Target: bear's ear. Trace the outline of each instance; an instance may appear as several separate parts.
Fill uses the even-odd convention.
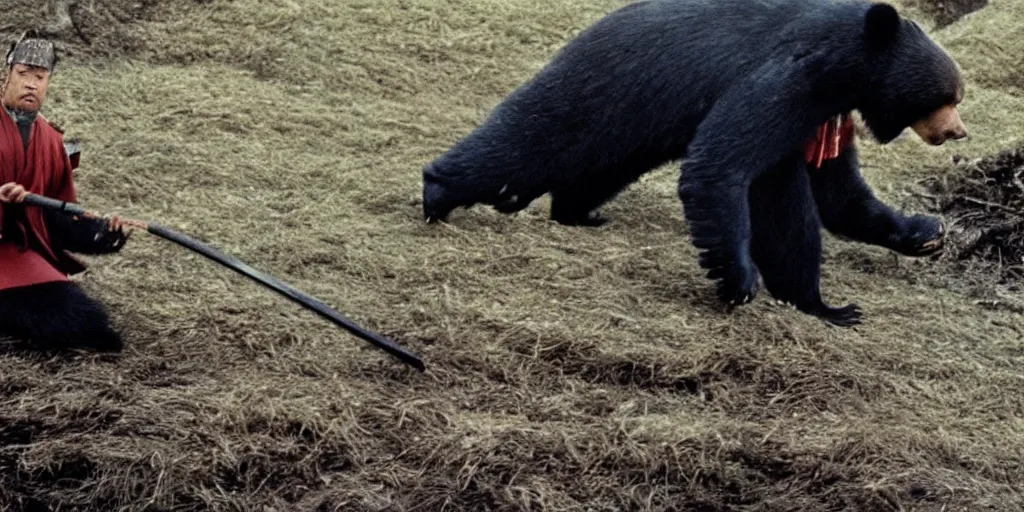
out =
[[[881,47],[886,45],[894,39],[899,31],[901,22],[900,16],[894,7],[885,3],[874,3],[868,10],[865,17],[865,36],[868,43],[876,47]]]

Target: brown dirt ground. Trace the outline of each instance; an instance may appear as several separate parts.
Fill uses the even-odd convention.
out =
[[[918,195],[921,204],[945,217],[950,229],[947,248],[938,260],[947,264],[936,267],[931,277],[940,277],[945,283],[979,298],[979,304],[1008,308],[1024,314],[1024,145],[984,157],[970,160],[955,158],[955,172],[941,174],[922,180],[923,189]]]
[[[999,265],[1004,281],[1014,282],[1024,280],[1024,195],[1024,147],[1007,150],[972,163],[962,172],[958,182],[951,183],[935,180],[930,189],[940,194],[940,206],[936,209],[955,222],[963,238],[950,253],[957,260],[979,259]]]
[[[548,223],[545,200],[513,218],[480,208],[455,214],[450,226],[427,226],[419,219],[420,168],[481,120],[501,97],[538,69],[565,40],[623,1],[535,0],[373,0],[348,2],[217,0],[210,2],[78,2],[78,28],[59,33],[70,53],[55,81],[46,113],[86,146],[78,178],[80,201],[97,210],[161,222],[211,244],[322,299],[362,324],[401,341],[427,359],[427,373],[416,373],[301,308],[206,259],[139,232],[121,254],[94,259],[81,284],[108,304],[130,344],[121,356],[0,351],[0,510],[1012,510],[1024,507],[1023,325],[1020,311],[981,300],[1012,300],[1011,273],[990,263],[991,243],[958,260],[960,244],[937,260],[912,260],[828,238],[822,287],[832,303],[859,302],[868,317],[861,328],[835,329],[762,298],[728,315],[713,304],[713,288],[699,272],[674,189],[676,170],[669,165],[636,184],[606,208],[612,223],[590,231]],[[958,195],[989,202],[1012,199],[1011,156],[979,166],[976,161],[1022,145],[1022,3],[1001,1],[932,33],[959,61],[970,86],[962,111],[972,139],[934,149],[912,137],[884,147],[861,140],[865,175],[887,202],[910,209],[936,208],[954,220],[981,219],[975,230],[1009,220],[1017,202],[968,213]],[[27,13],[22,23],[0,22],[5,36],[50,19],[36,2],[6,0],[0,11]]]

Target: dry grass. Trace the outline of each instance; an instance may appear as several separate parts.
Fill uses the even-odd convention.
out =
[[[3,353],[0,357],[0,510],[421,510],[1009,510],[1021,508],[1024,446],[1022,322],[1014,310],[981,308],[957,286],[937,286],[927,275],[952,269],[946,262],[900,260],[879,249],[828,239],[823,284],[829,302],[859,302],[868,322],[857,329],[835,329],[761,298],[729,315],[714,305],[713,286],[701,276],[675,193],[675,167],[667,166],[635,185],[605,209],[613,222],[593,231],[548,223],[545,201],[512,218],[481,208],[455,213],[449,226],[426,226],[419,217],[420,168],[477,123],[502,96],[537,70],[566,39],[623,1],[383,0],[341,2],[220,0],[137,4],[141,19],[103,31],[90,24],[92,47],[68,32],[72,50],[52,90],[46,113],[85,144],[78,177],[80,201],[95,209],[159,221],[205,241],[331,304],[360,323],[401,341],[427,359],[427,373],[414,372],[330,324],[218,265],[153,237],[138,233],[120,255],[95,259],[82,285],[109,304],[130,345],[123,355]],[[864,140],[865,175],[887,201],[908,204],[917,179],[960,174],[950,157],[980,158],[1021,144],[1022,6],[1002,0],[934,34],[962,64],[970,85],[963,113],[972,141],[933,149],[912,138],[884,148]],[[99,21],[123,2],[79,2]]]

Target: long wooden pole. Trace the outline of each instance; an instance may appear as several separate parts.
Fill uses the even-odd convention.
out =
[[[152,222],[124,219],[122,223],[141,229],[198,253],[258,282],[335,323],[361,339],[367,341],[420,371],[425,371],[425,365],[420,357],[378,334],[361,327],[320,301],[269,275],[260,271],[229,255],[180,233]],[[26,204],[70,214],[97,217],[102,215],[86,210],[79,205],[35,194],[29,194],[23,199]]]

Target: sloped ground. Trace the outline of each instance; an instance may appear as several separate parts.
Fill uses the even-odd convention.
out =
[[[918,9],[928,18],[921,21],[931,21],[937,29],[946,27],[967,15],[977,11],[989,5],[990,0],[909,0],[904,3],[909,7]]]
[[[949,254],[958,260],[979,259],[997,265],[997,269],[984,269],[987,273],[997,270],[1004,281],[1024,281],[1024,147],[1004,151],[971,164],[961,171],[962,176],[954,183],[937,181],[932,184],[932,190],[942,195],[938,210],[954,221],[955,233],[963,237]]]
[[[159,13],[161,5],[171,3],[158,0],[118,0],[99,2],[76,0],[4,0],[4,20],[0,22],[0,36],[4,42],[3,48],[5,53],[10,43],[28,29],[34,29],[55,41],[63,58],[120,58],[138,51],[145,43],[145,29],[138,23],[152,20]]]
[[[935,267],[929,274],[932,281],[956,289],[977,300],[978,304],[1024,313],[1024,145],[981,158],[958,160],[955,172],[922,180],[925,191],[918,194],[923,205],[947,218],[949,231],[947,248],[938,260],[944,263]]]
[[[80,3],[84,8],[128,14],[94,28],[89,43],[64,35],[72,52],[52,90],[47,113],[86,146],[78,179],[81,201],[94,209],[163,222],[293,284],[425,356],[429,371],[416,374],[322,320],[208,260],[140,232],[120,255],[96,259],[82,286],[109,303],[131,344],[123,355],[6,353],[0,356],[0,510],[341,510],[1012,510],[1021,508],[1024,447],[1021,314],[1005,308],[982,308],[957,283],[990,283],[998,270],[979,266],[957,271],[948,260],[900,260],[879,249],[828,239],[823,284],[828,301],[860,303],[868,318],[858,329],[834,329],[762,298],[730,315],[713,305],[713,287],[701,276],[676,197],[673,165],[646,178],[605,208],[613,222],[593,231],[547,223],[545,201],[512,218],[481,208],[455,214],[451,226],[425,226],[419,216],[420,168],[476,124],[501,97],[540,67],[565,40],[622,1],[378,0],[326,6],[316,1],[236,2]],[[1021,145],[1022,14],[1019,4],[1000,1],[936,33],[963,66],[970,86],[962,112],[973,136],[969,142],[931,149],[913,138],[885,147],[862,140],[866,177],[892,205],[910,204],[926,192],[916,181],[977,176],[951,162],[955,154],[970,162]]]

